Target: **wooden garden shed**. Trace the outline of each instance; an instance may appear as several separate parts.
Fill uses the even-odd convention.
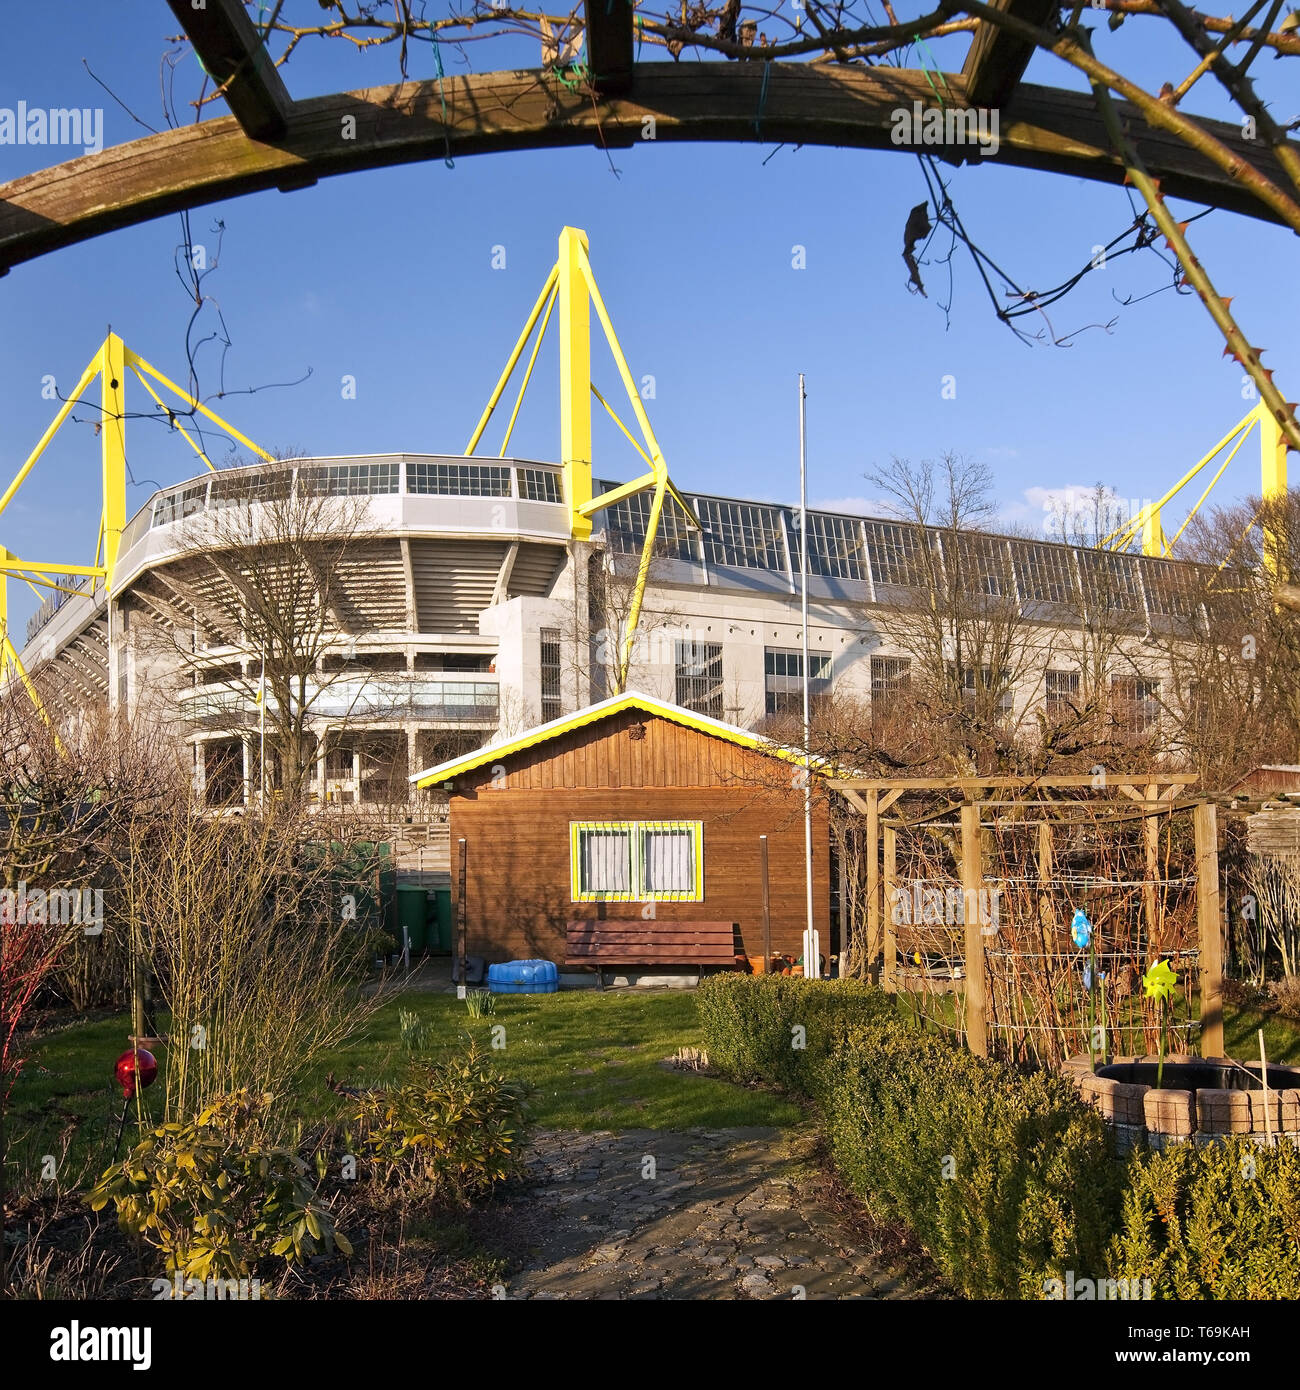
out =
[[[536,957],[564,963],[577,924],[610,925],[610,934],[635,945],[632,956],[647,967],[689,964],[674,945],[707,924],[734,926],[734,953],[758,958],[764,951],[764,857],[767,867],[769,949],[799,958],[806,917],[803,797],[799,756],[749,731],[631,691],[413,775],[420,788],[444,787],[449,796],[453,894],[463,908],[468,952],[494,961]],[[815,797],[813,832],[814,917],[824,958],[829,955],[829,829],[824,805]]]

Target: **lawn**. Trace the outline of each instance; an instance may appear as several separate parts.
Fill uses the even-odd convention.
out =
[[[787,1126],[800,1120],[801,1111],[783,1096],[661,1066],[679,1047],[700,1045],[694,996],[689,992],[634,993],[575,991],[548,996],[496,996],[495,1013],[475,1020],[453,995],[409,994],[385,1002],[359,1036],[322,1059],[305,1085],[302,1103],[307,1116],[324,1116],[334,1101],[324,1084],[328,1072],[350,1086],[378,1086],[401,1074],[409,1056],[401,1041],[399,1010],[413,1010],[430,1028],[425,1051],[434,1055],[472,1040],[495,1055],[504,1071],[534,1088],[533,1119],[542,1127],[587,1130],[718,1128],[745,1125]],[[63,1175],[102,1169],[109,1159],[122,1101],[111,1075],[113,1061],[123,1049],[130,1022],[125,1014],[68,1024],[41,1038],[15,1091],[8,1124],[11,1164],[39,1166],[43,1154],[68,1152]],[[1283,1019],[1229,1006],[1225,1010],[1225,1034],[1230,1054],[1247,1061],[1258,1056],[1257,1028],[1263,1026],[1271,1062],[1300,1064],[1300,1029]],[[158,1104],[160,1086],[145,1097]]]
[[[477,1019],[469,1017],[465,1004],[448,995],[411,995],[381,1008],[364,1035],[341,1047],[327,1066],[354,1084],[377,1085],[397,1074],[405,1060],[398,1019],[399,1007],[416,1012],[431,1027],[430,1049],[436,1052],[472,1040],[491,1050],[494,1028],[503,1046],[494,1053],[504,1071],[534,1087],[533,1120],[544,1127],[586,1130],[637,1128],[674,1129],[793,1124],[800,1110],[773,1092],[753,1090],[660,1065],[682,1046],[700,1045],[694,997],[686,990],[639,994],[572,990],[550,996],[495,996],[495,1014]]]
[[[495,1057],[504,1071],[534,1088],[533,1121],[543,1127],[587,1130],[636,1128],[675,1129],[794,1124],[801,1116],[797,1106],[774,1092],[739,1087],[731,1083],[661,1066],[678,1048],[700,1044],[693,994],[684,991],[637,995],[615,992],[575,991],[546,996],[496,996],[495,1013],[475,1020],[453,995],[408,994],[384,1003],[357,1037],[320,1060],[305,1085],[302,1110],[309,1116],[323,1116],[334,1104],[324,1080],[329,1073],[348,1086],[378,1086],[402,1074],[409,1055],[401,1040],[399,1010],[414,1011],[430,1028],[424,1054],[435,1055],[473,1040]],[[45,1152],[62,1152],[61,1131],[69,1144],[64,1173],[103,1168],[110,1155],[123,1100],[112,1078],[112,1064],[124,1048],[130,1019],[125,1013],[62,1027],[39,1040],[14,1092],[9,1127],[10,1163],[38,1165]],[[157,1107],[162,1081],[143,1096]]]

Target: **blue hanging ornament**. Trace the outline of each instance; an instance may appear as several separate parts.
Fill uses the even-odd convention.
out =
[[[1080,909],[1074,913],[1071,925],[1071,937],[1076,947],[1082,950],[1087,949],[1091,941],[1092,935],[1092,925],[1084,911]]]

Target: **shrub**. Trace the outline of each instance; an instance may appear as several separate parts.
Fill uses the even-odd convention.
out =
[[[1244,1138],[1200,1148],[1185,1143],[1136,1157],[1130,1162],[1129,1185],[1123,1204],[1123,1225],[1112,1246],[1111,1261],[1116,1273],[1132,1279],[1150,1279],[1154,1298],[1183,1300],[1300,1299],[1300,1152],[1288,1144],[1265,1149]]]
[[[834,1163],[848,1186],[863,1200],[908,1223],[950,1280],[970,1297],[1041,1296],[1044,1281],[1072,1270],[1102,1275],[1108,1240],[1115,1228],[1122,1177],[1107,1129],[1064,1078],[979,1059],[938,1037],[916,1032],[897,1019],[892,998],[863,984],[738,977],[711,979],[700,992],[700,1009],[711,1062],[741,1079],[763,1076],[815,1101]],[[804,1048],[792,1047],[792,1027],[804,1027]]]
[[[303,1261],[319,1248],[353,1253],[345,1237],[335,1230],[330,1212],[316,1203],[306,1164],[295,1153],[263,1144],[259,1134],[272,1098],[241,1092],[217,1099],[188,1124],[164,1123],[135,1146],[124,1162],[107,1170],[86,1199],[95,1211],[113,1202],[120,1227],[164,1253],[167,1271],[199,1279],[245,1276],[255,1262],[268,1256],[283,1256],[290,1263]]]
[[[745,975],[729,973],[708,977],[697,992],[697,1008],[706,1038],[710,1063],[741,1081],[765,1080],[790,1091],[807,1093],[810,1062],[824,1055],[840,1031],[855,1021],[865,1022],[893,1016],[892,998],[882,992],[852,981],[809,982],[794,977]],[[796,1028],[802,1028],[802,1048],[794,1046]]]
[[[472,1045],[464,1054],[435,1063],[412,1063],[405,1084],[359,1096],[354,1121],[360,1151],[373,1161],[385,1183],[412,1187],[428,1198],[465,1204],[516,1173],[522,1150],[526,1088],[505,1079]]]
[[[847,1185],[870,1206],[879,1204],[908,1223],[950,1280],[972,1298],[1041,1296],[1044,1281],[1070,1270],[1100,1274],[1118,1206],[1121,1173],[1114,1161],[1111,1139],[1099,1117],[1082,1104],[1069,1081],[1046,1073],[1021,1074],[1008,1066],[976,1058],[941,1039],[907,1031],[896,1022],[851,1027],[817,1066],[813,1089],[833,1158]]]

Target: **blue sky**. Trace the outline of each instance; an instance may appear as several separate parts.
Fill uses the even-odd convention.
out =
[[[958,248],[947,319],[948,269],[935,261],[923,269],[930,297],[909,294],[900,245],[907,212],[926,192],[912,154],[785,148],[646,144],[615,152],[616,177],[599,149],[466,158],[330,179],[294,194],[264,193],[193,211],[192,239],[214,249],[214,224],[226,224],[220,267],[207,280],[234,341],[224,363],[227,389],[264,388],[211,403],[261,445],[328,455],[390,450],[460,452],[554,256],[562,225],[587,229],[597,276],[636,377],[654,375],[657,395],[646,404],[675,479],[683,488],[789,501],[797,494],[797,373],[808,375],[810,497],[817,503],[871,506],[878,495],[864,476],[896,454],[918,460],[951,449],[989,463],[1006,520],[1039,527],[1044,491],[1103,482],[1138,501],[1159,494],[1247,411],[1240,376],[1199,301],[1167,291],[1125,308],[1117,300],[1159,289],[1169,273],[1148,255],[1110,263],[1050,314],[1058,333],[1116,320],[1078,335],[1072,347],[1022,346],[994,317],[970,262]],[[0,462],[8,480],[48,424],[55,404],[40,395],[44,375],[69,391],[109,325],[164,373],[182,379],[189,302],[171,267],[181,224],[171,216],[19,265],[0,281]],[[144,134],[87,74],[83,61],[144,119],[160,125],[159,59],[176,25],[162,0],[66,1],[11,10],[0,68],[0,106],[103,106],[106,144]],[[1023,170],[943,167],[962,218],[985,250],[1024,285],[1043,290],[1072,273],[1131,221],[1123,190]],[[1291,232],[1224,212],[1194,225],[1194,245],[1288,396],[1300,395],[1300,258]],[[0,522],[0,542],[28,558],[70,561],[90,554],[98,522],[97,443],[89,424],[68,424]],[[360,55],[323,43],[297,53],[284,74],[296,96],[396,80],[392,50]],[[199,471],[185,442],[152,420],[129,425],[130,513],[152,489]],[[511,449],[520,456],[555,458],[559,439],[553,351],[545,356]],[[1193,64],[1133,21],[1117,35],[1097,34],[1100,57],[1137,49],[1140,77],[1178,81]],[[637,461],[611,426],[597,425],[597,473],[631,477]],[[0,181],[40,167],[65,152],[0,145]],[[1224,481],[1225,498],[1258,488],[1257,456],[1245,450]],[[1036,57],[1031,79],[1078,87],[1077,75],[1051,56]],[[1187,109],[1229,114],[1209,83],[1190,97]],[[217,355],[205,348],[198,357],[204,394],[218,389]],[[1292,118],[1267,59],[1259,86]],[[470,53],[478,69],[512,63],[481,44]],[[177,92],[190,93],[198,74],[191,55],[178,69]],[[12,617],[20,621],[36,600],[11,584]],[[597,352],[599,385],[617,392],[613,364]],[[958,67],[964,40],[953,39],[935,61]],[[431,52],[413,54],[412,76],[431,75]],[[356,399],[343,398],[343,376],[356,377]],[[506,269],[491,268],[495,246],[505,247]],[[956,377],[956,399],[940,397],[947,376]],[[806,269],[793,269],[794,247],[805,247]]]

